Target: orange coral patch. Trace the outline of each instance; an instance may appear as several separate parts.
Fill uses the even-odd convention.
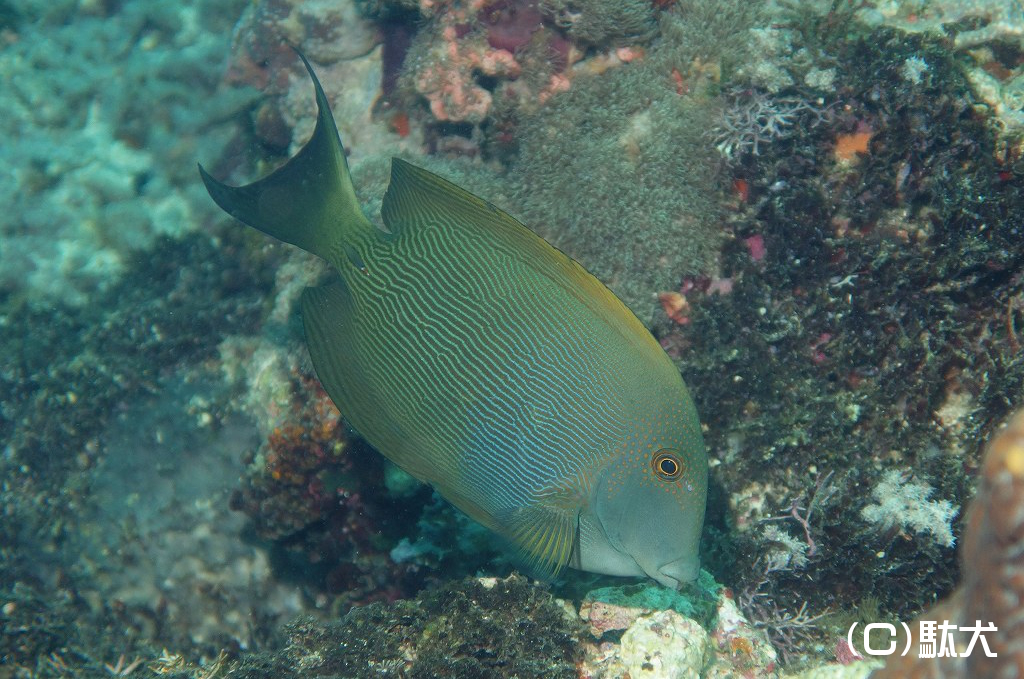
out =
[[[863,127],[852,133],[838,135],[836,139],[834,154],[837,160],[844,163],[851,163],[857,161],[860,155],[865,155],[869,153],[869,144],[873,134],[873,130],[868,127]]]
[[[658,295],[658,299],[669,318],[677,324],[684,325],[689,322],[688,314],[690,305],[684,296],[677,292],[663,292]]]
[[[404,138],[408,136],[410,132],[410,123],[408,115],[402,112],[396,112],[389,121],[391,129],[401,137]]]

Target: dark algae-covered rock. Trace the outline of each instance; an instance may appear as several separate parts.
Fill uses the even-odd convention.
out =
[[[360,678],[389,677],[471,679],[489,677],[575,677],[582,626],[573,613],[519,575],[503,579],[467,579],[423,592],[417,599],[373,604],[353,609],[340,621],[323,624],[308,618],[287,625],[288,646],[275,656],[259,656],[248,659],[231,674],[242,679],[302,676]]]
[[[906,619],[952,588],[959,574],[952,543],[962,531],[962,509],[979,473],[980,445],[1021,394],[1022,364],[1019,340],[1021,190],[1006,153],[948,48],[933,40],[880,29],[866,35],[819,25],[806,33],[809,48],[835,55],[835,99],[823,99],[820,123],[811,115],[795,135],[745,158],[735,170],[738,204],[730,225],[736,238],[723,249],[722,280],[691,283],[710,292],[689,293],[691,322],[662,338],[679,344],[700,409],[705,415],[713,461],[706,549],[708,568],[737,591],[747,613],[769,627],[780,621],[755,602],[769,600],[783,609],[849,610],[876,596],[883,615]],[[929,77],[916,81],[910,65],[929,63]],[[821,638],[839,633],[837,624]]]

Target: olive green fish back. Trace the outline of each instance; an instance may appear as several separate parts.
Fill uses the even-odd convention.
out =
[[[521,543],[543,569],[555,570],[569,561],[576,513],[587,498],[590,482],[642,418],[668,399],[680,400],[681,382],[673,365],[632,313],[593,276],[505,213],[432,174],[396,159],[381,214],[393,236],[363,241],[356,250],[364,269],[336,261],[346,283],[308,292],[302,305],[307,338],[319,377],[348,420],[383,453],[412,474],[435,485],[443,495],[479,521]]]
[[[576,540],[580,513],[590,503],[595,479],[615,461],[637,455],[639,442],[655,443],[646,423],[658,419],[680,423],[685,449],[704,451],[694,407],[675,367],[637,318],[595,277],[502,211],[437,176],[395,158],[382,212],[387,232],[375,228],[358,209],[342,147],[326,98],[309,64],[303,59],[315,85],[319,113],[313,137],[294,159],[268,177],[245,187],[228,187],[199,169],[212,197],[224,210],[262,231],[320,255],[337,268],[341,281],[303,293],[302,312],[311,359],[325,388],[350,423],[383,454],[439,492],[478,521],[510,538],[543,570],[556,571],[568,563]]]

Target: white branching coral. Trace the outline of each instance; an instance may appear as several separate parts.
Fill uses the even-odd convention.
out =
[[[864,507],[860,512],[863,518],[883,529],[896,525],[919,534],[929,535],[942,546],[952,547],[955,541],[950,524],[960,511],[947,500],[929,500],[935,489],[919,481],[911,480],[899,470],[890,470],[884,474],[881,480],[871,492],[875,502]]]
[[[781,97],[754,90],[746,90],[732,96],[729,104],[724,110],[720,121],[713,131],[716,149],[726,160],[733,160],[746,154],[759,155],[762,146],[790,136],[802,115],[810,115],[813,125],[820,121],[824,111],[820,104],[801,97]]]

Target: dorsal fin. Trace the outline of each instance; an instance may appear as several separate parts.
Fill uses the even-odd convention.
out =
[[[502,231],[524,230],[536,238],[532,232],[509,215],[491,204],[434,173],[395,157],[392,161],[389,185],[382,202],[381,217],[390,230],[396,231],[405,228],[415,228],[428,220],[437,223],[442,221],[460,224],[480,224]]]
[[[568,291],[615,327],[621,327],[625,334],[637,338],[659,357],[663,351],[640,321],[608,288],[578,263],[550,244],[503,210],[429,171],[393,157],[389,187],[383,199],[381,214],[383,221],[391,232],[399,234],[405,229],[431,227],[484,230],[529,264],[534,270],[556,281],[566,281],[571,284]]]

